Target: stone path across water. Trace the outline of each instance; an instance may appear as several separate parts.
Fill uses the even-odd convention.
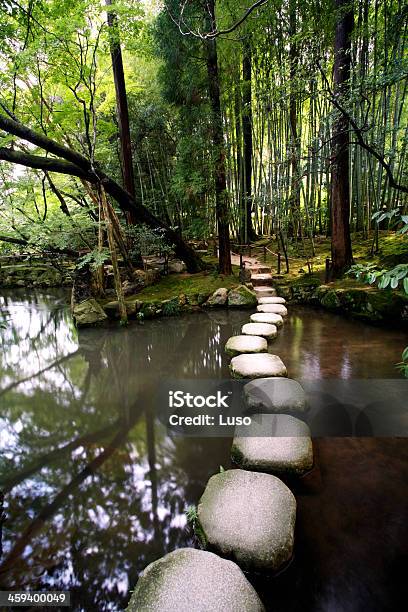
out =
[[[252,379],[244,387],[244,401],[252,418],[251,425],[236,427],[231,452],[232,459],[241,469],[231,469],[211,476],[198,505],[196,524],[199,528],[200,539],[214,551],[233,560],[244,570],[271,573],[280,572],[292,558],[296,515],[296,501],[291,491],[276,475],[300,477],[313,468],[313,449],[309,429],[303,421],[285,413],[303,414],[307,408],[304,391],[297,382],[287,378],[287,370],[279,356],[268,353],[268,340],[273,341],[284,322],[282,317],[287,315],[285,300],[276,296],[276,291],[272,286],[273,277],[270,270],[251,257],[248,266],[252,271],[254,304],[258,303],[256,312],[250,316],[250,322],[242,326],[242,334],[229,338],[224,349],[232,357],[230,367],[232,377]],[[255,591],[236,564],[209,552],[193,549],[178,549],[148,566],[139,579],[129,605],[128,612],[211,612],[216,609],[225,612],[263,612],[264,607]]]

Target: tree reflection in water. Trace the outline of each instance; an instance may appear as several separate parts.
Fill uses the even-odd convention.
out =
[[[210,474],[228,461],[229,444],[221,440],[202,440],[168,436],[165,428],[149,409],[149,398],[162,377],[219,377],[227,373],[220,367],[224,342],[232,332],[231,321],[212,320],[205,315],[151,322],[126,329],[90,329],[76,334],[63,298],[52,294],[37,297],[32,294],[4,301],[2,310],[8,310],[8,327],[2,339],[1,373],[2,377],[0,433],[1,440],[0,486],[5,494],[7,521],[3,530],[3,554],[0,565],[1,588],[68,589],[72,591],[76,609],[123,609],[139,573],[146,564],[178,546],[192,543],[184,512],[187,506],[196,502]],[[246,315],[235,313],[236,327]]]
[[[199,377],[213,379],[228,377],[228,360],[222,353],[227,338],[239,332],[249,313],[217,311],[184,317],[161,319],[123,329],[116,327],[77,332],[68,313],[66,293],[30,293],[16,292],[9,298],[2,298],[1,309],[9,323],[1,336],[0,445],[0,490],[4,490],[7,519],[3,526],[3,551],[0,561],[0,588],[71,589],[75,610],[123,610],[140,571],[150,562],[176,547],[192,543],[184,512],[187,506],[197,503],[209,476],[222,466],[229,467],[230,440],[186,438],[171,435],[151,411],[151,398],[161,380]],[[286,323],[270,349],[281,356],[293,378],[393,378],[399,375],[394,366],[400,357],[403,339],[399,330],[381,330],[331,314],[296,308],[292,308]],[[319,576],[307,560],[299,570],[312,589]],[[316,540],[311,507],[310,534],[304,524],[302,533],[311,547]],[[282,609],[287,609],[288,588],[282,591]],[[297,598],[292,586],[298,580],[288,572],[286,579],[292,580],[289,592]],[[328,562],[321,550],[315,559],[321,559],[323,569]],[[276,602],[276,587],[272,599]]]

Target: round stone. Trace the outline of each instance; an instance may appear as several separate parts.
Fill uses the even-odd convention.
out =
[[[242,326],[242,334],[248,335],[261,336],[269,340],[271,340],[277,337],[277,326],[266,323],[248,323]]]
[[[257,306],[257,312],[278,314],[282,316],[286,316],[288,313],[287,308],[282,304],[261,304]]]
[[[198,519],[209,546],[220,554],[233,559],[245,570],[251,570],[273,572],[277,571],[292,558],[293,551],[296,502],[292,493],[282,481],[272,475],[241,470],[228,470],[211,477],[198,506]]]
[[[307,409],[307,402],[305,392],[299,383],[295,380],[279,377],[271,377],[269,378],[261,378],[247,383],[244,387],[244,398],[246,405],[251,412],[270,413],[304,413]]]
[[[279,327],[283,326],[283,320],[282,316],[277,314],[271,313],[264,313],[258,312],[250,315],[250,321],[256,323],[267,323],[272,324],[279,328]]]
[[[229,338],[225,346],[225,352],[230,355],[234,356],[243,353],[261,353],[267,350],[267,343],[266,339],[258,336],[238,335],[240,336],[234,336]]]
[[[230,368],[233,378],[262,378],[272,376],[287,376],[287,370],[283,362],[278,356],[267,353],[260,353],[256,354],[242,354],[235,357],[231,360]]]
[[[286,300],[282,297],[261,297],[259,298],[258,299],[258,303],[261,304],[286,304]]]
[[[313,468],[313,448],[308,426],[302,421],[291,416],[282,414],[257,414],[252,417],[250,425],[236,427],[231,453],[232,458],[236,464],[245,469],[282,475],[289,475],[302,476]]]
[[[264,612],[264,607],[252,585],[248,582],[240,568],[233,562],[221,558],[210,552],[188,548],[182,548],[168,554],[147,566],[138,581],[127,608],[127,612],[192,612],[213,612],[218,609],[227,612]]]

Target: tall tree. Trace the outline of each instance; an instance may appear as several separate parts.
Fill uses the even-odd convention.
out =
[[[220,94],[220,87],[217,47],[216,38],[208,38],[205,42],[210,104],[212,113],[212,137],[214,149],[215,166],[214,170],[215,180],[216,213],[218,233],[219,255],[219,273],[230,275],[232,273],[229,228],[229,209],[226,180],[226,171],[224,138],[222,120]],[[207,3],[209,31],[216,31],[215,0],[209,0]]]
[[[340,113],[336,118],[333,125],[332,148],[331,193],[331,224],[332,238],[331,243],[332,269],[333,277],[342,274],[353,262],[350,229],[350,183],[349,160],[349,122],[344,113]],[[336,24],[334,46],[334,96],[341,105],[345,107],[350,84],[351,60],[351,39],[354,21],[352,2],[348,0],[335,0],[336,14]]]
[[[245,240],[249,242],[256,238],[256,234],[253,227],[252,218],[253,207],[252,198],[252,164],[253,150],[252,127],[252,56],[251,41],[246,38],[243,44],[243,105],[242,126],[243,144],[244,166],[244,209],[245,213],[244,220],[244,231],[241,232]]]
[[[300,226],[300,184],[299,153],[300,145],[299,141],[297,120],[298,106],[296,81],[299,58],[299,52],[296,40],[297,24],[297,0],[290,0],[289,7],[289,29],[290,41],[289,54],[290,70],[289,118],[290,130],[290,156],[291,174],[290,197],[290,210],[292,219],[289,228],[290,232],[295,238],[298,237]]]
[[[132,149],[130,130],[128,104],[121,46],[117,17],[115,13],[111,11],[112,0],[106,0],[107,12],[107,20],[110,31],[110,36],[109,40],[116,97],[116,103],[120,145],[121,159],[124,187],[134,200],[135,197],[135,187],[133,166]],[[136,221],[134,211],[126,213],[128,222],[134,224]]]

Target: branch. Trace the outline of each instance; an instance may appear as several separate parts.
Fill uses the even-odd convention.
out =
[[[88,173],[72,163],[60,159],[46,158],[46,157],[29,154],[3,147],[0,147],[0,160],[25,166],[30,168],[43,170],[47,172],[56,172],[90,180]]]
[[[231,26],[223,30],[214,29],[213,31],[202,34],[199,31],[195,32],[189,28],[186,32],[182,28],[181,23],[186,24],[181,14],[185,11],[183,7],[178,20],[173,16],[168,6],[165,5],[168,13],[171,19],[177,26],[180,32],[184,36],[191,35],[202,40],[212,40],[220,36],[228,34],[235,30],[250,16],[253,11],[267,3],[269,0],[258,0],[248,8],[240,19]]]
[[[0,128],[7,132],[23,139],[38,147],[81,167],[90,168],[91,164],[87,158],[73,150],[63,145],[61,145],[45,135],[37,132],[19,122],[0,114]]]

